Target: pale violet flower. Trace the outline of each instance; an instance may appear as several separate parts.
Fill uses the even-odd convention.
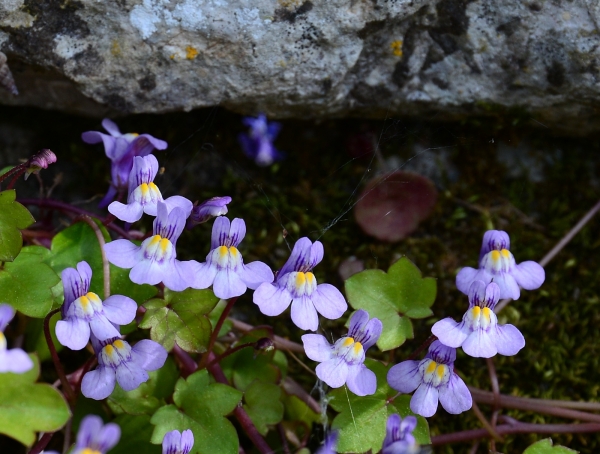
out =
[[[214,217],[225,215],[228,211],[227,205],[232,201],[231,197],[225,196],[213,197],[205,201],[198,205],[193,207],[192,211],[188,219],[187,228],[190,229],[199,224],[207,221]]]
[[[84,132],[82,135],[82,140],[87,143],[92,144],[102,142],[104,146],[106,156],[111,160],[111,184],[107,193],[99,204],[102,208],[108,206],[110,202],[114,200],[118,192],[127,189],[128,178],[133,165],[133,158],[136,156],[145,156],[151,153],[154,149],[163,150],[167,148],[167,143],[148,134],[142,134],[130,133],[122,134],[116,124],[112,121],[108,119],[104,119],[101,124],[109,134],[93,131]]]
[[[508,235],[505,231],[491,230],[484,234],[479,260],[479,268],[463,267],[456,277],[456,286],[463,294],[468,294],[472,282],[479,280],[485,283],[495,282],[500,288],[499,299],[510,298],[517,300],[520,296],[520,290],[519,286],[527,290],[534,290],[540,287],[545,279],[544,269],[537,263],[533,261],[527,261],[517,264],[510,250],[510,240]]]
[[[82,420],[80,424],[75,445],[70,454],[105,454],[117,444],[121,435],[120,427],[114,423],[103,424],[103,420],[98,416],[94,415],[87,415]]]
[[[393,414],[388,417],[386,428],[386,435],[382,447],[381,454],[417,454],[419,448],[413,433],[417,425],[417,418],[411,415],[402,418],[397,414]]]
[[[486,286],[482,281],[476,280],[471,285],[469,292],[469,308],[465,314],[461,323],[457,323],[451,318],[446,318],[435,323],[432,328],[432,332],[446,346],[455,348],[462,347],[466,354],[473,357],[481,357],[488,358],[493,356],[497,353],[508,356],[516,355],[525,345],[524,337],[516,327],[510,324],[499,325],[494,309],[499,299],[500,290],[497,284],[493,282]]]
[[[333,431],[327,436],[323,445],[317,450],[315,454],[336,454],[336,449],[337,443],[339,436],[339,431]]]
[[[206,262],[200,264],[194,261],[194,276],[190,286],[197,289],[204,289],[212,285],[214,294],[221,299],[227,299],[241,295],[246,292],[247,288],[255,289],[264,282],[272,282],[273,274],[270,268],[265,264],[259,261],[244,264],[242,256],[237,248],[245,236],[246,230],[245,222],[237,217],[230,222],[228,218],[221,216],[216,218],[212,228],[211,249],[206,258]]]
[[[163,439],[162,446],[162,454],[189,454],[194,444],[194,437],[192,431],[188,429],[180,433],[179,431],[175,430],[166,433]]]
[[[137,388],[142,383],[147,381],[149,377],[146,371],[153,371],[162,367],[167,359],[167,351],[159,344],[150,340],[141,340],[131,347],[129,343],[119,337],[100,341],[92,335],[91,342],[98,359],[98,365],[96,369],[85,374],[81,384],[81,390],[83,395],[91,399],[100,400],[109,396],[114,389],[116,381],[124,391],[130,391]]]
[[[402,393],[410,393],[416,390],[410,401],[410,408],[413,413],[429,418],[435,414],[438,404],[438,399],[444,409],[450,414],[459,414],[471,408],[472,404],[472,397],[465,383],[454,371],[454,362],[456,358],[456,349],[443,345],[438,339],[431,344],[425,359],[420,361],[410,360],[402,362],[394,366],[388,371],[387,380],[392,388]]]
[[[155,285],[161,282],[170,289],[176,291],[181,291],[189,287],[193,276],[194,265],[198,263],[193,261],[180,261],[176,259],[176,243],[185,225],[186,219],[186,213],[180,208],[176,207],[169,212],[166,203],[158,201],[157,215],[153,224],[153,235],[145,240],[138,246],[129,240],[121,239],[105,244],[105,250],[108,260],[115,265],[124,268],[131,268],[129,276],[132,282],[139,284],[146,284]]]
[[[368,313],[363,310],[357,310],[350,319],[349,333],[331,345],[324,336],[317,334],[304,334],[302,338],[306,354],[311,359],[320,363],[316,369],[317,377],[333,388],[338,388],[346,384],[353,393],[360,396],[371,395],[376,391],[376,375],[364,365],[366,350],[376,343],[382,331],[382,323],[378,318],[369,319]]]
[[[335,320],[343,315],[347,308],[347,304],[343,296],[338,289],[329,284],[318,284],[312,270],[323,258],[324,253],[322,243],[317,241],[313,244],[306,236],[297,241],[289,258],[277,275],[275,283],[266,282],[258,287],[253,296],[254,303],[258,305],[263,314],[273,316],[281,314],[292,303],[291,316],[293,322],[301,329],[316,331],[318,327],[318,313],[329,319]]]
[[[249,130],[247,134],[240,134],[238,138],[246,155],[255,161],[258,166],[267,166],[272,164],[273,162],[282,158],[282,154],[276,149],[273,143],[281,127],[280,123],[268,122],[264,114],[259,114],[258,118],[246,117],[243,120],[244,124],[248,126]]]
[[[158,202],[164,201],[169,211],[176,207],[182,208],[187,218],[191,212],[193,205],[191,201],[181,196],[172,196],[164,200],[161,192],[154,182],[159,166],[158,162],[155,156],[149,155],[142,157],[138,156],[134,157],[133,166],[129,175],[128,199],[126,204],[116,201],[112,202],[108,207],[108,211],[119,219],[126,222],[131,223],[138,221],[144,213],[153,216],[157,216],[157,208]]]
[[[4,331],[15,315],[15,310],[9,305],[3,302],[0,306],[0,373],[10,372],[19,374],[29,371],[34,365],[31,359],[24,350],[19,348],[9,349],[7,347],[7,343]]]
[[[130,323],[135,317],[137,305],[131,298],[120,295],[113,295],[102,301],[97,294],[89,291],[92,274],[91,268],[87,262],[83,261],[77,264],[77,268],[66,268],[61,274],[64,291],[64,301],[61,310],[63,320],[59,320],[56,325],[56,334],[59,342],[73,350],[83,349],[87,344],[90,338],[90,330],[98,339],[103,340],[120,335],[118,331],[112,324],[122,325]]]

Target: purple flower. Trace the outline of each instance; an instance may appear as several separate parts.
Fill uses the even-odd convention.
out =
[[[407,416],[403,419],[397,414],[393,414],[388,417],[386,429],[386,436],[383,443],[381,454],[417,454],[418,446],[412,433],[415,429],[417,425],[417,419],[413,416]]]
[[[336,448],[339,435],[338,431],[333,431],[327,436],[323,445],[315,454],[336,454]]]
[[[103,426],[103,421],[99,416],[91,415],[87,415],[82,419],[77,436],[77,439],[72,454],[104,454],[115,446],[118,442],[121,435],[121,431],[118,425],[114,423],[109,423]]]
[[[279,272],[275,282],[262,284],[255,292],[253,298],[254,303],[258,305],[263,314],[273,316],[281,314],[292,302],[291,317],[293,322],[302,329],[316,331],[318,327],[318,317],[317,312],[329,319],[337,319],[347,310],[347,303],[338,289],[329,284],[318,284],[314,275],[311,271],[322,259],[324,254],[322,243],[317,241],[313,244],[308,238],[304,237],[296,242],[290,257]]]
[[[167,356],[166,350],[159,344],[150,340],[141,340],[132,347],[125,341],[118,337],[99,342],[92,334],[91,342],[98,359],[98,366],[95,370],[85,373],[81,385],[81,390],[84,396],[97,400],[103,399],[109,396],[115,388],[115,379],[124,391],[130,391],[135,389],[142,383],[147,381],[149,377],[147,371],[157,370],[165,363]]]
[[[112,202],[108,207],[108,211],[121,220],[127,222],[132,223],[140,219],[144,212],[152,216],[156,216],[157,212],[157,205],[159,201],[164,201],[167,205],[169,211],[176,207],[181,208],[188,217],[193,207],[192,202],[181,196],[173,196],[164,200],[159,189],[153,182],[159,167],[156,157],[152,155],[142,157],[138,156],[134,157],[133,166],[129,175],[128,199],[126,204],[116,201]]]
[[[221,216],[216,219],[213,225],[211,243],[211,250],[206,258],[206,262],[199,264],[195,261],[194,279],[190,287],[198,289],[203,289],[213,285],[214,294],[221,299],[227,299],[242,295],[248,288],[255,289],[264,282],[273,282],[273,274],[270,268],[265,264],[259,261],[244,264],[242,256],[237,247],[244,238],[246,231],[245,221],[236,217],[231,223],[228,218]]]
[[[108,119],[103,119],[102,125],[109,135],[100,132],[92,131],[82,133],[82,140],[87,143],[92,144],[103,142],[106,156],[112,161],[111,172],[111,185],[107,193],[100,203],[100,207],[106,207],[115,197],[118,191],[126,189],[129,174],[133,166],[133,158],[136,156],[145,156],[151,153],[154,149],[163,150],[167,148],[167,144],[164,140],[157,139],[147,134],[140,135],[133,133],[121,134],[116,124]]]
[[[15,315],[15,310],[8,304],[2,303],[0,306],[0,373],[10,372],[15,373],[23,373],[29,371],[33,366],[33,362],[26,352],[19,348],[7,350],[7,343],[4,331]]]
[[[180,433],[179,431],[175,430],[166,433],[163,439],[162,448],[162,454],[188,454],[191,450],[194,444],[194,437],[192,431],[188,429]]]
[[[206,222],[214,217],[225,215],[228,211],[227,206],[231,201],[231,197],[225,196],[220,197],[214,197],[205,201],[198,205],[193,207],[187,223],[187,228],[190,229],[198,224]]]
[[[92,275],[92,270],[87,262],[83,261],[77,264],[77,269],[67,267],[61,274],[64,290],[64,301],[61,311],[63,319],[56,323],[56,334],[59,342],[73,350],[83,349],[87,344],[90,338],[90,330],[100,340],[119,336],[119,332],[112,324],[122,325],[130,323],[135,317],[137,305],[132,299],[121,295],[113,295],[103,301],[94,292],[88,292]]]
[[[388,372],[387,379],[390,386],[401,393],[409,393],[417,389],[410,402],[411,412],[426,417],[432,417],[438,408],[438,398],[442,406],[448,413],[458,414],[471,408],[472,404],[471,394],[463,381],[454,371],[454,362],[456,358],[456,349],[443,345],[438,339],[432,343],[426,356],[422,361],[415,361],[411,360],[402,362],[392,367]]]
[[[457,288],[466,295],[473,281],[478,280],[488,283],[493,280],[500,288],[499,299],[507,298],[518,299],[520,295],[520,286],[527,290],[533,290],[539,288],[545,280],[545,270],[537,263],[533,261],[528,261],[517,264],[510,250],[510,240],[508,235],[505,231],[489,230],[484,235],[479,261],[479,269],[467,267],[461,269],[456,278]]]
[[[56,155],[49,149],[43,149],[40,151],[30,159],[28,167],[25,174],[24,178],[26,181],[31,174],[38,174],[41,169],[46,169],[51,164],[55,163],[57,159]]]
[[[265,114],[259,114],[258,118],[247,117],[243,119],[243,123],[250,128],[247,134],[240,134],[238,137],[241,145],[246,155],[255,161],[258,166],[267,166],[272,164],[273,162],[282,158],[281,153],[274,147],[273,143],[280,129],[281,125],[274,122],[268,123]]]
[[[464,315],[461,323],[457,323],[451,318],[446,318],[435,323],[432,328],[432,332],[446,346],[455,348],[462,347],[465,353],[473,357],[480,357],[489,358],[499,353],[503,355],[510,356],[517,354],[525,345],[524,337],[516,327],[509,324],[500,326],[493,310],[499,299],[500,290],[498,285],[493,282],[486,286],[482,281],[476,280],[471,285],[469,292],[469,308]]]
[[[176,291],[181,291],[187,288],[192,279],[195,261],[183,261],[176,260],[176,243],[185,225],[186,214],[181,208],[176,207],[169,212],[166,203],[158,201],[157,215],[153,224],[153,236],[146,238],[139,247],[127,239],[115,240],[105,245],[105,249],[108,260],[115,265],[124,268],[131,268],[129,276],[132,282],[139,284],[148,284],[155,285],[162,281],[167,288]]]
[[[352,393],[359,396],[372,395],[376,389],[376,375],[364,365],[365,351],[376,343],[382,331],[382,322],[376,318],[369,320],[369,314],[363,310],[359,310],[351,317],[348,335],[339,339],[331,346],[324,336],[317,334],[304,334],[302,338],[306,354],[311,359],[320,363],[316,369],[316,373],[319,378],[333,388],[340,388],[345,382]]]

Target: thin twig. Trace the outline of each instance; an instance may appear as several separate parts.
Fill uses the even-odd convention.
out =
[[[501,442],[503,441],[502,437],[500,436],[485,417],[479,408],[476,402],[473,400],[472,409],[474,413],[477,418],[481,423],[490,436],[495,440]]]
[[[43,326],[45,338],[57,373],[61,382],[63,391],[70,405],[74,407],[76,396],[65,374],[52,339],[49,326],[50,319],[55,314],[61,310],[57,309],[52,311],[45,317]]]
[[[417,357],[420,353],[431,345],[437,338],[438,337],[434,335],[430,335],[425,342],[414,351],[409,356],[406,360],[412,360]]]
[[[539,263],[544,268],[575,236],[600,210],[600,201],[598,201],[580,220],[573,228],[569,230],[559,242],[541,259]],[[511,299],[502,299],[495,308],[496,313],[500,312],[504,307],[510,303]]]
[[[67,203],[51,199],[46,198],[44,199],[17,199],[18,202],[24,205],[33,205],[57,210],[65,212],[69,212],[78,215],[86,215],[95,218],[99,218],[95,214],[72,205]],[[112,223],[106,225],[107,228],[112,230],[124,238],[131,239],[131,235],[123,229]]]
[[[238,299],[238,297],[233,297],[228,300],[226,306],[221,314],[213,331],[211,334],[208,345],[207,350],[202,356],[200,361],[198,365],[198,370],[202,369],[206,366],[208,359],[209,355],[211,355],[215,342],[219,335],[219,333],[233,306]]]
[[[43,435],[33,447],[29,450],[28,454],[40,454],[46,447],[52,438],[54,434],[54,432],[48,432],[43,434]]]
[[[110,266],[106,254],[104,247],[106,243],[104,236],[98,225],[94,221],[89,215],[82,215],[76,218],[76,222],[78,221],[82,221],[89,225],[93,230],[99,243],[101,254],[103,266],[103,283],[104,299],[107,299],[109,297],[111,292],[110,287]]]
[[[232,348],[230,348],[221,354],[217,356],[205,366],[207,367],[212,366],[214,362],[215,363],[220,363],[221,360],[230,355],[244,348],[250,347],[254,347],[256,343],[252,342],[250,343],[245,343]]]
[[[276,335],[275,335],[273,339],[277,349],[291,351],[298,353],[304,353],[304,347],[300,344],[281,337]],[[254,329],[253,326],[241,321],[234,319],[229,319],[233,322],[233,327],[238,330],[244,332],[248,332]]]
[[[286,393],[293,395],[297,397],[302,401],[313,411],[318,414],[320,414],[322,410],[320,405],[311,395],[306,392],[307,391],[295,381],[288,375],[282,382],[282,386]]]
[[[284,427],[283,427],[282,423],[278,423],[277,426],[278,432],[282,441],[283,450],[284,454],[291,454],[291,453],[287,440]]]
[[[600,432],[600,424],[596,423],[570,424],[544,424],[519,423],[513,424],[500,425],[496,429],[497,433],[503,435],[523,433],[554,434],[565,433],[569,434],[578,433]],[[490,437],[489,432],[485,429],[476,429],[446,434],[444,434],[432,437],[432,445],[436,446],[460,442],[464,442],[482,438]]]

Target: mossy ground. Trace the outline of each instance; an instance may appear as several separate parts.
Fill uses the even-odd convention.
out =
[[[466,297],[454,288],[454,277],[459,266],[476,266],[482,233],[491,226],[509,232],[516,261],[541,258],[598,200],[600,192],[600,143],[594,139],[571,139],[552,136],[552,130],[515,125],[510,117],[500,124],[477,120],[446,124],[391,119],[386,121],[334,120],[319,123],[287,120],[275,145],[286,153],[286,159],[270,168],[259,168],[242,154],[236,135],[243,130],[238,116],[215,108],[183,114],[133,116],[116,120],[123,131],[146,132],[170,142],[168,151],[155,153],[165,170],[158,183],[165,196],[179,193],[197,201],[217,195],[231,195],[230,216],[245,218],[249,232],[240,248],[246,261],[260,259],[277,268],[285,262],[289,244],[302,235],[324,242],[325,258],[315,271],[318,279],[344,288],[336,269],[351,254],[364,261],[367,268],[387,269],[401,254],[410,257],[425,275],[437,278],[439,294],[433,307],[435,317],[415,322],[415,337],[392,355],[398,362],[427,339],[432,323],[449,315],[459,320],[467,305]],[[595,219],[546,267],[547,279],[540,291],[525,292],[501,314],[504,319],[520,327],[528,344],[517,356],[494,358],[502,393],[529,397],[591,401],[598,400],[600,335],[599,322],[600,240],[597,233],[600,219]],[[444,147],[458,178],[442,177],[439,200],[434,214],[409,238],[394,244],[382,243],[361,233],[350,210],[364,182],[376,174],[377,166],[369,154],[355,159],[348,154],[347,143],[358,130],[375,132],[383,157],[418,158],[414,147]],[[2,122],[30,131],[32,148],[21,152],[23,159],[39,148],[52,148],[60,162],[41,176],[48,185],[58,173],[64,174],[52,196],[71,202],[84,201],[106,190],[109,164],[99,147],[81,143],[80,132],[100,129],[99,121],[39,111],[4,107],[0,112]],[[533,181],[524,174],[517,176],[496,158],[500,141],[512,145],[527,144],[544,177]],[[258,314],[247,295],[237,304],[237,316],[257,324],[272,323],[277,333],[298,340],[301,333],[283,317],[272,319]],[[180,258],[202,259],[208,251],[210,222],[182,235],[178,247]],[[481,427],[472,412],[450,417],[441,410],[430,421],[432,435]],[[490,390],[486,362],[459,355],[457,366],[468,384]],[[554,441],[585,453],[600,452],[597,435],[553,435]],[[505,453],[520,452],[543,435],[509,436],[497,449]],[[524,422],[549,423],[570,421],[519,411],[504,412]],[[461,444],[435,449],[445,453],[466,453],[471,444]],[[342,322],[324,321],[323,328],[334,333],[343,333]],[[37,184],[30,181],[16,185],[23,194],[37,192]],[[291,374],[305,375],[302,369],[290,361]],[[94,210],[98,200],[81,205]],[[488,452],[484,441],[477,452]],[[483,413],[490,414],[490,408],[482,406]],[[311,376],[300,380],[310,384]],[[389,353],[380,357],[389,361]]]

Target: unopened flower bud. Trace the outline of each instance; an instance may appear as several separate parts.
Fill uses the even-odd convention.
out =
[[[214,197],[203,202],[193,208],[187,223],[187,228],[190,229],[199,224],[207,221],[214,217],[224,215],[228,213],[227,205],[233,200],[228,196],[222,196],[220,197]]]
[[[27,169],[24,177],[25,181],[32,173],[38,174],[41,169],[45,169],[51,164],[55,163],[57,159],[56,155],[52,151],[48,149],[43,149],[40,151],[29,160]]]

